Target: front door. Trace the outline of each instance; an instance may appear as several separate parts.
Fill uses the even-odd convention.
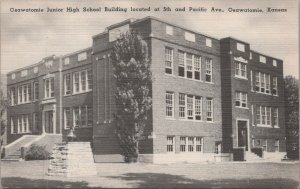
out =
[[[53,133],[53,111],[45,111],[45,124],[44,122],[45,128],[45,132],[48,133]]]
[[[239,119],[238,124],[238,147],[245,147],[246,151],[248,151],[248,134],[247,125],[247,121],[240,121]]]

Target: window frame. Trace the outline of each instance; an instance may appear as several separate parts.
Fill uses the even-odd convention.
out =
[[[166,104],[165,109],[166,107],[166,118],[174,118],[174,103],[175,105],[174,100],[174,92],[168,91],[166,91]],[[168,99],[168,97],[171,97],[171,99]],[[171,108],[171,112],[169,109],[167,108]],[[172,103],[171,104],[169,103],[168,102],[168,101]],[[170,113],[173,115],[168,114]]]
[[[175,153],[175,136],[167,136],[167,151],[166,149],[167,153]]]
[[[165,47],[165,74],[169,75],[173,75],[173,71],[174,57],[174,52],[173,48],[167,47]]]
[[[213,116],[214,112],[214,107],[213,102],[214,102],[213,98],[206,98],[206,121],[209,122],[213,122],[214,120],[214,114]],[[209,116],[209,112],[211,115],[212,116]],[[212,120],[207,120],[210,118]],[[209,103],[210,101],[210,105]]]
[[[213,78],[212,74],[213,74],[212,62],[212,58],[205,57],[205,68],[206,66],[205,71],[205,82],[208,83],[213,83]],[[208,77],[210,78],[208,82]]]

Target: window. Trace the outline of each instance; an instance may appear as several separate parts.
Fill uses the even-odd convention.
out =
[[[206,66],[206,74],[205,81],[208,82],[212,82],[212,59],[208,58],[205,58]]]
[[[194,78],[197,80],[201,80],[201,57],[199,56],[194,55]]]
[[[203,142],[203,138],[199,137],[196,137],[196,152],[200,152],[204,150],[202,150]]]
[[[173,35],[173,27],[168,25],[166,25],[166,34],[171,35]]]
[[[266,63],[266,57],[260,55],[259,58],[260,62],[262,63]]]
[[[186,108],[185,110],[186,105],[185,101],[186,103],[185,97],[187,96],[184,94],[179,94],[179,118],[185,118],[185,112]]]
[[[10,102],[11,106],[15,105],[17,103],[16,100],[16,91],[15,87],[11,87],[10,90]]]
[[[270,75],[268,74],[263,73],[259,72],[256,72],[256,79],[255,90],[258,92],[266,94],[270,94]]]
[[[236,97],[235,101],[236,107],[241,107],[246,108],[247,106],[247,93],[243,92],[237,92],[235,93]]]
[[[185,75],[185,53],[181,51],[178,51],[179,62],[178,73],[179,76],[184,77]]]
[[[181,77],[185,77],[190,79],[201,80],[201,62],[202,60],[200,56],[191,54],[192,53],[186,53],[182,51],[178,51],[178,63],[179,61],[178,68],[178,75]]]
[[[257,106],[256,113],[256,121],[258,126],[265,126],[270,127],[271,125],[271,107],[263,106]]]
[[[64,128],[66,129],[71,128],[71,109],[69,108],[65,108],[64,111]]]
[[[185,40],[193,42],[195,42],[195,34],[189,32],[185,32]]]
[[[34,89],[33,96],[34,94],[34,98],[32,99],[37,100],[39,100],[39,83],[38,82],[34,82],[33,85]]]
[[[272,88],[273,86],[272,90],[272,94],[275,96],[278,95],[278,90],[277,77],[273,77]]]
[[[251,116],[252,126],[255,126],[254,119],[254,107],[255,106],[251,105]]]
[[[172,74],[173,70],[173,49],[166,47],[165,50],[165,73],[170,74]]]
[[[251,69],[250,72],[250,76],[251,82],[250,80],[251,91],[254,91],[253,84],[253,73]]]
[[[175,137],[173,136],[167,136],[167,152],[175,152]]]
[[[252,52],[250,52],[249,58],[251,61],[252,57]]]
[[[27,115],[20,115],[17,117],[18,125],[18,133],[28,133],[30,132],[29,125],[29,121],[28,117],[30,116]]]
[[[37,131],[38,129],[38,118],[37,113],[33,113],[32,116],[32,123],[33,121],[32,125],[33,125],[32,129],[33,131]]]
[[[92,107],[86,105],[84,106],[74,107],[73,110],[73,125],[76,127],[83,127],[92,126],[93,118],[92,111]],[[64,126],[70,126],[68,125],[64,124],[66,125]],[[68,114],[68,109],[67,112]]]
[[[180,152],[186,152],[186,143],[187,145],[186,141],[186,137],[180,137]]]
[[[71,62],[70,61],[69,57],[66,57],[64,60],[64,64],[67,65]]]
[[[179,96],[179,118],[181,119],[198,120],[202,120],[202,97],[190,95],[188,95],[180,93]]]
[[[11,75],[11,79],[15,79],[15,73],[12,73]]]
[[[180,137],[180,152],[202,152],[203,150],[203,138],[201,137]]]
[[[194,119],[193,110],[194,109],[193,104],[193,98],[194,100],[193,96],[187,95],[187,118],[192,120]]]
[[[73,73],[73,92],[74,94],[78,93],[87,92],[92,90],[92,74],[91,70],[87,71],[88,70],[84,70],[82,71]]]
[[[202,120],[202,98],[197,96],[195,98],[195,120]]]
[[[18,89],[18,104],[26,103],[30,102],[31,92],[31,85],[29,84],[24,84],[26,85],[19,86]]]
[[[64,75],[64,95],[70,95],[71,93],[71,74],[68,74]]]
[[[208,47],[212,47],[212,40],[210,38],[206,38],[206,46]]]
[[[47,78],[49,79],[45,79],[44,82],[44,86],[45,96],[43,96],[47,99],[48,98],[53,98],[54,96],[54,78]]]
[[[47,60],[45,64],[46,68],[48,68],[52,67],[53,63],[53,60],[48,60],[48,62]]]
[[[240,52],[245,52],[245,45],[241,43],[237,43],[237,50],[242,51]]]
[[[193,78],[193,55],[189,53],[186,53],[186,74],[187,78]]]
[[[194,150],[194,137],[188,137],[188,152],[193,152]]]
[[[174,93],[172,92],[166,92],[166,117],[173,117],[174,115]]]
[[[21,73],[21,77],[27,76],[28,75],[28,71],[26,70],[22,70]]]
[[[211,98],[207,98],[206,101],[207,116],[207,121],[213,121],[213,99]]]
[[[34,67],[33,71],[35,72],[33,73],[38,73],[38,67]]]
[[[274,148],[275,148],[275,152],[279,152],[279,139],[275,139]]]
[[[235,76],[241,78],[247,79],[246,64],[239,62],[235,62]]]
[[[273,118],[274,122],[274,127],[277,128],[279,127],[278,120],[278,108],[274,108],[274,113],[273,111],[274,120]]]
[[[10,121],[11,130],[11,134],[14,134],[15,133],[14,128],[14,121],[12,117],[11,118],[11,123]]]
[[[277,60],[273,60],[273,66],[276,67],[277,67]]]
[[[87,59],[87,53],[85,52],[81,52],[83,53],[78,54],[78,61],[82,61]]]

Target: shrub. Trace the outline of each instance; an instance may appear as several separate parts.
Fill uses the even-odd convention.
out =
[[[26,152],[25,159],[26,160],[47,160],[49,158],[50,154],[46,149],[46,146],[42,146],[34,144],[32,144]]]

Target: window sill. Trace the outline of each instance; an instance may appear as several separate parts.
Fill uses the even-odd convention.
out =
[[[258,93],[258,94],[262,94],[272,96],[272,94],[271,93],[267,93],[255,91],[252,91]],[[273,96],[274,96],[274,95],[273,94]]]
[[[214,83],[213,82],[209,82],[205,81],[204,83],[211,84],[213,85]]]
[[[177,120],[181,121],[194,122],[205,122],[202,120],[195,120],[187,119],[183,119],[180,118]]]
[[[234,78],[237,79],[244,80],[248,80],[248,78],[235,75]]]
[[[171,74],[165,73],[165,76],[176,77],[174,74]]]
[[[203,82],[203,80],[199,80],[191,78],[184,77],[180,76],[178,76],[178,78],[183,79],[190,80],[190,81]]]
[[[273,128],[273,127],[269,125],[265,125],[257,124],[257,127],[272,128]]]
[[[10,133],[12,134],[16,134],[14,135],[21,134],[31,134],[33,132],[22,132],[18,133]]]
[[[214,123],[214,121],[205,121],[208,123]]]
[[[74,92],[73,94],[67,95],[70,96],[75,95],[82,94],[90,92],[92,92],[92,90],[86,90],[88,91],[76,92],[77,93]]]
[[[173,117],[166,117],[166,120],[177,120]]]
[[[13,105],[11,105],[11,107],[16,106],[28,104],[33,103],[35,101],[32,101],[24,103],[20,103]]]
[[[274,126],[274,128],[281,128],[278,126]]]

